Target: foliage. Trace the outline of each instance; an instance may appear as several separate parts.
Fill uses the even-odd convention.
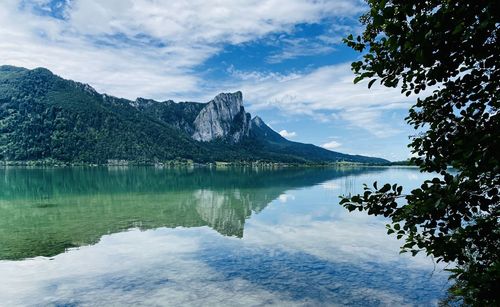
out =
[[[369,78],[368,88],[378,81],[385,87],[399,87],[404,95],[420,94],[406,119],[419,133],[413,137],[409,146],[416,157],[412,159],[422,171],[436,174],[436,178],[427,181],[406,195],[402,195],[402,186],[387,184],[381,186],[365,187],[365,194],[343,198],[341,202],[348,210],[365,210],[372,215],[382,215],[392,219],[392,225],[388,225],[388,232],[406,240],[401,252],[411,251],[414,255],[422,250],[441,261],[454,262],[457,268],[451,270],[456,283],[450,290],[453,297],[463,304],[500,306],[499,292],[500,286],[500,211],[499,200],[500,178],[500,122],[498,110],[500,103],[500,45],[498,41],[500,24],[500,2],[495,0],[426,1],[368,0],[369,11],[360,18],[365,27],[361,36],[345,38],[346,45],[364,54],[362,60],[353,63],[352,68],[356,75],[355,83]]]

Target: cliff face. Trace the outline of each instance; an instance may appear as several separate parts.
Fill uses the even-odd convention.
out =
[[[249,136],[251,127],[251,118],[250,114],[246,113],[243,106],[242,93],[238,91],[234,93],[223,93],[219,94],[212,100],[207,103],[185,102],[176,103],[172,101],[157,102],[157,101],[139,98],[131,105],[155,119],[175,128],[183,131],[193,139],[197,141],[208,142],[216,140],[220,140],[235,144],[240,142],[244,138]]]
[[[191,136],[198,141],[207,142],[218,139],[223,139],[228,140],[233,143],[237,143],[243,138],[249,136],[250,122],[250,115],[245,112],[242,100],[242,93],[238,91],[234,93],[222,93],[218,95],[203,108],[193,122],[194,131]]]

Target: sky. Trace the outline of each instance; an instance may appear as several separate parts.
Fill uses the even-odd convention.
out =
[[[363,31],[358,18],[368,8],[363,1],[351,0],[189,0],[1,0],[0,5],[0,65],[14,65],[28,68],[45,67],[62,77],[89,84],[99,92],[130,99],[141,97],[159,100],[192,101],[207,102],[220,92],[242,91],[245,108],[253,116],[258,115],[275,130],[290,140],[313,144],[344,153],[367,155],[381,157],[394,161],[407,159],[410,155],[407,146],[413,131],[404,120],[415,98],[401,95],[399,89],[388,89],[376,84],[369,90],[365,81],[354,85],[350,63],[360,58],[360,54],[343,45],[342,37]]]

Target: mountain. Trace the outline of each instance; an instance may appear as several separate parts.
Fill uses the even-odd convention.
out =
[[[290,141],[286,139],[266,125],[260,117],[257,116],[252,119],[251,126],[251,135],[254,140],[259,140],[262,147],[261,148],[269,153],[286,154],[301,157],[307,157],[307,159],[315,162],[328,161],[343,161],[365,163],[387,163],[388,161],[383,159],[363,156],[359,155],[350,155],[332,151],[313,145]]]
[[[148,163],[180,159],[189,159],[199,162],[230,161],[257,161],[299,163],[335,162],[340,161],[368,163],[388,163],[384,159],[343,154],[327,150],[313,145],[294,142],[287,140],[274,131],[258,117],[252,118],[244,109],[242,92],[222,93],[207,103],[162,101],[139,98],[133,101],[98,93],[89,85],[64,79],[43,68],[28,69],[11,66],[0,66],[0,161],[41,161],[48,160],[105,164],[110,160],[125,160],[137,163]]]

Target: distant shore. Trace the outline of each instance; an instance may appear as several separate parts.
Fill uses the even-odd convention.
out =
[[[18,166],[23,167],[97,167],[104,166],[108,167],[113,166],[121,167],[134,166],[153,166],[158,168],[167,167],[187,166],[192,167],[214,167],[218,168],[233,167],[237,166],[274,168],[289,167],[308,167],[349,166],[356,166],[360,167],[369,166],[381,167],[392,166],[413,166],[409,163],[395,162],[381,164],[350,162],[343,161],[331,162],[320,162],[316,163],[310,162],[305,163],[295,162],[250,161],[226,161],[204,162],[198,162],[186,159],[173,160],[160,162],[119,160],[115,159],[101,163],[85,162],[73,162],[59,161],[50,159],[44,160],[16,161],[0,161],[0,167]]]

